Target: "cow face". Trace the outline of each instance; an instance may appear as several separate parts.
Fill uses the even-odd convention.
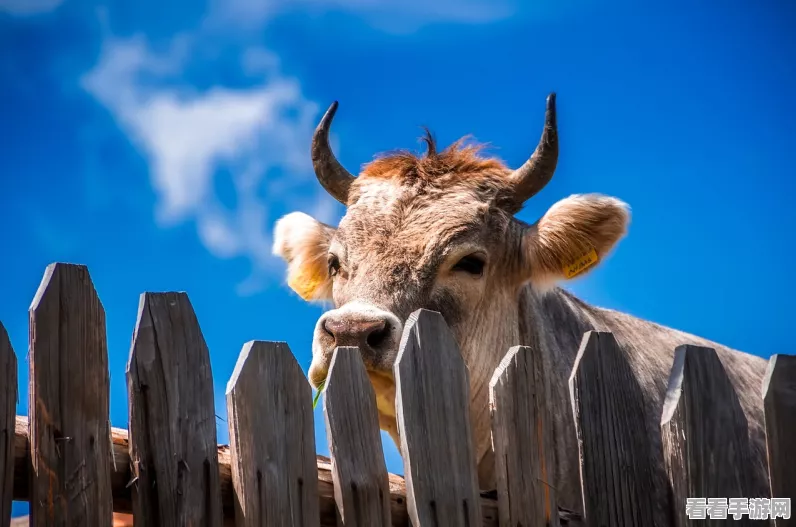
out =
[[[429,135],[427,153],[421,156],[400,152],[369,163],[356,179],[337,164],[325,143],[334,106],[322,120],[313,144],[313,157],[319,179],[331,194],[347,204],[347,212],[336,229],[299,212],[287,215],[276,224],[274,251],[288,262],[288,285],[306,300],[330,300],[335,307],[316,322],[309,379],[316,387],[325,379],[335,346],[358,346],[377,395],[381,427],[397,439],[392,368],[397,354],[404,322],[411,312],[423,308],[441,312],[456,338],[469,369],[475,420],[488,420],[485,391],[494,368],[511,345],[519,344],[517,294],[528,283],[540,289],[586,272],[605,256],[624,234],[629,218],[625,204],[613,198],[596,195],[572,196],[557,203],[533,226],[514,219],[513,213],[552,176],[557,152],[553,98],[548,106],[547,127],[534,157],[515,172],[496,159],[480,157],[478,148],[460,141],[440,153]]]

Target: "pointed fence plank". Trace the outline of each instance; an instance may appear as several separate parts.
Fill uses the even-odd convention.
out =
[[[226,395],[231,453],[231,465],[235,502],[236,525],[249,527],[260,526],[319,527],[318,472],[316,462],[311,387],[286,343],[253,341],[245,344],[228,385]]]
[[[552,422],[548,405],[550,398],[549,373],[545,368],[542,354],[526,346],[516,346],[511,348],[494,373],[489,386],[493,445],[495,453],[497,490],[500,524],[505,527],[521,525],[558,526],[559,522],[555,491],[549,484],[555,472],[553,463]]]
[[[584,335],[569,381],[570,395],[579,442],[584,512],[588,525],[601,525],[652,526],[653,497],[651,447],[645,420],[642,392],[624,353],[610,332],[587,331]]]
[[[140,298],[138,316],[127,371],[130,424],[130,456],[133,468],[133,510],[137,521],[143,525],[176,526],[220,526],[222,521],[213,385],[209,353],[190,301],[185,293],[143,293]]]
[[[32,467],[31,525],[66,525],[107,526],[112,522],[111,469],[111,451],[109,413],[109,376],[104,311],[85,266],[57,263],[48,266],[29,311],[30,364],[29,371],[31,463]]]
[[[327,436],[331,455],[336,501],[343,525],[347,527],[391,527],[388,477],[383,454],[375,395],[357,347],[340,347],[335,350],[324,390],[324,413],[326,417]]]
[[[394,370],[396,379],[397,414],[406,481],[409,514],[414,527],[475,526],[481,517],[480,500],[469,411],[469,375],[453,336],[440,313],[421,309],[411,314],[407,321]]]
[[[764,404],[767,446],[771,494],[771,498],[785,498],[790,497],[792,502],[796,501],[796,355],[775,354],[771,357],[764,381],[762,393]],[[792,513],[791,520],[777,519],[777,527],[788,525],[796,525],[796,514]]]
[[[661,430],[664,458],[668,475],[672,488],[674,526],[704,525],[705,519],[689,519],[686,513],[687,498],[743,498],[760,497],[750,492],[749,476],[743,474],[752,466],[747,423],[736,393],[714,349],[691,345],[680,345],[676,349],[662,413]],[[745,515],[739,521],[729,520],[734,525],[757,525]]]
[[[10,525],[13,490],[14,472],[15,414],[18,396],[17,373],[17,359],[3,324],[0,321],[0,526]]]

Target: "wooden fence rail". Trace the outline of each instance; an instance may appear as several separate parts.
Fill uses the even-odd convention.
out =
[[[677,348],[668,387],[661,425],[664,457],[675,501],[685,503],[687,497],[736,497],[751,496],[748,483],[751,477],[740,472],[737,467],[750,466],[752,457],[748,437],[747,422],[736,393],[716,353],[712,348],[686,345]],[[698,520],[689,520],[683,507],[675,509],[674,522],[676,526],[697,525]],[[739,521],[739,525],[754,525],[755,521],[745,517]]]
[[[129,437],[133,479],[131,480],[133,513],[147,525],[191,525],[217,527],[222,523],[213,383],[208,350],[189,300],[184,293],[145,294],[141,295],[127,371],[130,433]]]
[[[391,525],[388,475],[383,454],[375,395],[357,348],[353,347],[343,347],[335,350],[324,389],[324,409],[329,447],[332,458],[332,470],[337,502],[339,506],[340,522],[348,527],[387,527]]]
[[[764,405],[771,488],[772,496],[792,497],[796,499],[796,427],[796,367],[796,356],[777,354],[770,359],[767,373],[764,379],[762,393]],[[795,517],[790,525],[796,525]]]
[[[439,313],[422,310],[412,314],[407,321],[395,368],[397,393],[396,409],[408,495],[409,514],[413,525],[445,526],[472,525],[479,516],[478,505],[479,501],[476,465],[469,419],[469,384],[468,373],[453,336]]]
[[[317,474],[312,408],[312,392],[297,362],[285,343],[250,342],[244,346],[227,389],[227,399],[236,523],[240,525],[296,525],[315,527],[319,525]]]
[[[579,445],[584,515],[560,510],[549,475],[555,474],[551,408],[553,374],[550,357],[525,345],[511,348],[492,377],[489,392],[498,498],[480,496],[469,416],[469,374],[452,334],[439,313],[419,309],[407,321],[395,368],[396,408],[406,479],[386,473],[374,394],[357,348],[337,348],[328,374],[323,405],[331,459],[316,455],[311,388],[288,346],[278,342],[246,342],[226,389],[230,446],[217,446],[210,354],[190,302],[184,293],[142,293],[127,368],[129,431],[110,427],[108,411],[109,379],[104,310],[84,265],[49,265],[30,309],[30,419],[14,415],[17,400],[16,357],[4,329],[0,324],[0,527],[9,526],[11,499],[30,501],[30,524],[110,526],[113,512],[132,513],[141,524],[162,526],[281,525],[300,527],[351,526],[522,526],[613,525],[650,525],[653,506],[649,434],[649,416],[644,415],[640,388],[623,349],[609,332],[586,332],[569,379],[570,399]],[[746,423],[735,393],[713,349],[684,346],[676,350],[660,430],[674,502],[668,504],[677,525],[687,525],[685,497],[743,495],[748,483]],[[774,355],[760,395],[764,400],[772,496],[792,498],[796,484],[793,471],[796,441],[796,356]],[[694,419],[702,411],[721,415],[716,420]],[[793,520],[778,520],[775,526],[793,525]]]
[[[490,404],[496,465],[495,470],[500,520],[502,525],[557,525],[559,521],[555,489],[550,483],[554,467],[552,443],[552,420],[548,403],[550,399],[550,380],[544,357],[528,346],[515,346],[510,350],[496,370],[490,382]],[[509,500],[508,496],[523,496],[525,499]],[[524,445],[524,448],[513,448],[513,445]]]
[[[642,391],[623,352],[611,333],[589,331],[584,335],[569,382],[571,400],[579,439],[584,513],[594,525],[653,526],[652,515],[654,504],[652,500],[651,448],[646,430]]]
[[[49,265],[29,310],[30,329],[29,390],[30,435],[32,472],[38,476],[32,478],[31,523],[37,526],[70,524],[92,526],[108,525],[112,517],[112,501],[110,479],[110,465],[109,378],[104,311],[85,266]]]

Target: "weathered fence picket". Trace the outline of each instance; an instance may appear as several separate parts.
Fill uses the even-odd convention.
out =
[[[48,266],[29,311],[30,330],[29,399],[32,478],[31,523],[36,526],[63,525],[110,526],[112,517],[110,429],[109,416],[109,375],[106,339],[105,314],[85,266],[58,263]]]
[[[683,345],[676,348],[661,419],[661,432],[665,464],[672,490],[674,526],[702,526],[702,519],[689,519],[686,513],[687,498],[713,498],[758,497],[751,489],[755,488],[739,467],[751,466],[747,422],[735,391],[714,349],[691,345]],[[747,516],[743,516],[736,525],[757,525]]]
[[[468,373],[455,340],[441,315],[433,311],[419,310],[411,314],[406,323],[395,367],[398,424],[404,465],[410,519],[415,527],[435,527],[475,525],[480,517],[480,499],[469,415],[469,386]]]
[[[17,359],[4,326],[0,321],[0,526],[6,526],[10,523],[13,491],[14,471],[14,451],[16,406],[18,390],[17,377]]]
[[[307,380],[286,343],[253,341],[244,345],[226,390],[232,476],[234,489],[236,526],[245,527],[276,525],[288,527],[319,527],[318,494],[312,407],[312,392]]]
[[[340,347],[335,350],[324,388],[324,410],[335,489],[335,496],[342,524],[347,527],[390,527],[391,519],[388,478],[381,441],[375,395],[357,347]]]
[[[213,383],[208,349],[189,299],[184,293],[145,293],[140,296],[138,315],[127,370],[129,404],[130,456],[133,468],[132,493],[133,512],[145,525],[176,526],[186,525],[216,527],[222,525],[222,520]]]
[[[771,497],[777,498],[788,497],[796,499],[796,430],[796,362],[796,356],[778,354],[771,357],[763,384],[762,394],[764,405]],[[776,527],[796,526],[796,514],[789,520],[777,518]]]
[[[646,527],[652,525],[652,514],[654,503],[650,454],[652,450],[645,420],[642,391],[624,353],[610,332],[589,331],[584,336],[569,379],[570,397],[579,439],[584,513],[589,525],[614,525]]]
[[[555,489],[549,484],[555,472],[552,436],[553,425],[548,404],[550,398],[549,375],[541,353],[525,346],[516,346],[511,348],[494,373],[489,386],[493,444],[495,455],[495,468],[500,524],[504,527],[513,527],[519,525],[556,527],[559,523]],[[521,495],[523,499],[509,499]]]

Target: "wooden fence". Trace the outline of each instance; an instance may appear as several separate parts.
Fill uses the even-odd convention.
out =
[[[139,524],[158,526],[406,526],[539,526],[575,523],[557,511],[555,490],[544,482],[552,471],[548,372],[542,354],[523,345],[510,349],[489,385],[498,490],[496,499],[479,495],[468,408],[469,376],[453,337],[439,314],[421,309],[409,318],[395,371],[405,479],[386,473],[373,391],[356,348],[337,348],[328,377],[323,401],[331,460],[315,454],[311,388],[286,343],[250,342],[244,345],[226,391],[230,446],[217,446],[210,356],[188,297],[183,293],[146,293],[141,296],[127,369],[130,432],[109,425],[109,374],[103,309],[85,266],[56,264],[49,266],[30,308],[29,357],[29,419],[15,415],[17,359],[0,324],[0,526],[10,525],[11,499],[30,501],[31,524],[110,526],[113,511],[132,513]],[[639,390],[622,351],[610,333],[589,332],[584,337],[569,383],[579,440],[585,514],[589,525],[650,525],[650,472],[636,455],[645,448]],[[689,524],[685,514],[685,496],[743,496],[724,469],[743,472],[746,449],[734,394],[714,350],[685,346],[677,349],[661,430],[679,526]],[[763,389],[772,497],[796,496],[796,356],[778,355],[772,358]],[[723,419],[696,419],[700,412],[719,412]],[[713,451],[709,459],[699,452]]]

